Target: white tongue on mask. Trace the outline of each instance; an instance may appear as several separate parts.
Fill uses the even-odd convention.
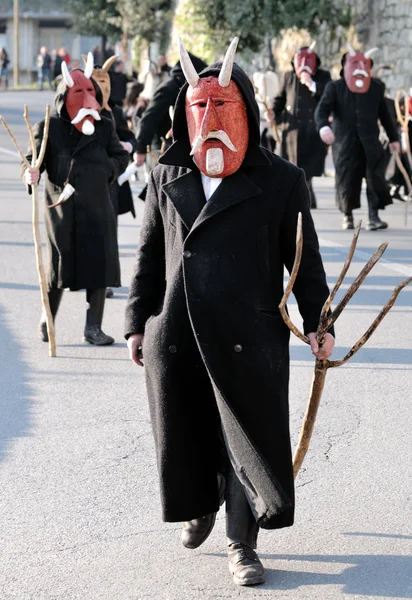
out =
[[[95,129],[95,128],[92,122],[88,120],[86,120],[83,122],[82,129],[82,133],[86,135],[91,135],[94,133]]]
[[[208,148],[206,155],[206,167],[207,175],[212,176],[216,176],[222,173],[224,166],[224,159],[223,150],[220,148]]]

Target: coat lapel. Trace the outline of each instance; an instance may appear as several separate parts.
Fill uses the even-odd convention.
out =
[[[211,218],[223,211],[253,197],[258,196],[263,191],[257,186],[245,175],[242,172],[238,171],[232,175],[223,179],[220,185],[203,208],[193,225],[193,229],[198,227]]]
[[[73,158],[76,154],[77,154],[85,147],[89,144],[97,139],[98,139],[98,134],[96,131],[91,135],[87,135],[81,134],[81,136],[78,142],[72,155]]]
[[[199,176],[193,170],[188,172],[177,178],[163,185],[162,188],[165,193],[174,206],[187,229],[190,231],[193,225],[203,208],[206,202],[203,187]]]

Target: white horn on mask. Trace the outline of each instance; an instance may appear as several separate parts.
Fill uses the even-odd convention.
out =
[[[355,56],[356,52],[352,46],[349,42],[347,42],[348,50],[351,57]]]
[[[317,42],[316,43],[316,39],[309,47],[308,49],[308,53],[312,53],[315,47]]]
[[[184,46],[183,42],[181,38],[179,38],[179,48],[180,64],[184,75],[188,83],[192,88],[196,87],[199,81],[199,76],[193,64],[187,51]]]
[[[84,70],[84,74],[86,78],[90,79],[93,72],[94,64],[93,54],[90,51],[87,56],[87,60],[86,65]]]
[[[74,82],[73,79],[69,73],[67,65],[65,61],[62,61],[61,68],[62,75],[65,82],[68,87],[70,88],[74,86]]]
[[[366,59],[370,59],[373,54],[379,50],[377,49],[379,48],[375,47],[371,49],[370,49],[364,53],[364,55]]]
[[[237,36],[232,41],[226,53],[218,79],[219,83],[222,87],[227,87],[230,82],[232,73],[234,60],[239,39]]]

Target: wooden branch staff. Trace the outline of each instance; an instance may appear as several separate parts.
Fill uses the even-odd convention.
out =
[[[401,290],[412,281],[412,277],[405,280],[395,288],[390,299],[382,309],[371,325],[361,338],[357,341],[343,359],[335,361],[316,360],[311,390],[298,444],[294,454],[293,461],[294,477],[296,478],[308,449],[325,383],[326,375],[329,368],[339,367],[349,361],[351,357],[359,351],[372,335],[383,319],[393,306]],[[388,244],[382,244],[366,264],[349,288],[334,310],[330,311],[331,304],[343,281],[351,263],[356,247],[360,231],[361,222],[356,229],[346,261],[334,287],[322,309],[317,332],[317,340],[321,346],[328,330],[337,320],[349,301],[358,290],[366,277],[381,257]],[[302,217],[299,212],[297,229],[296,250],[295,260],[288,284],[279,307],[280,312],[287,326],[301,340],[309,344],[308,338],[296,328],[290,319],[286,311],[286,304],[294,285],[300,265],[303,247],[302,222]]]
[[[402,130],[402,138],[401,145],[406,152],[410,168],[412,171],[412,154],[410,145],[408,124],[409,122],[409,96],[405,90],[399,90],[396,95],[395,100],[395,107],[397,118]],[[395,159],[398,167],[405,181],[408,191],[409,201],[412,199],[412,183],[406,169],[403,164],[399,153],[395,153]],[[405,227],[407,224],[409,203],[408,201],[405,205]],[[401,100],[403,97],[403,112],[401,105]]]
[[[405,90],[399,90],[396,95],[395,100],[395,107],[397,118],[402,130],[404,144],[404,148],[406,152],[411,170],[412,170],[412,156],[409,138],[409,131],[408,127],[409,119],[409,97]],[[404,99],[403,111],[400,103],[402,98]]]
[[[41,244],[39,221],[38,194],[38,184],[32,184],[32,214],[33,234],[35,246],[36,262],[40,286],[42,306],[46,314],[47,328],[49,340],[49,357],[56,357],[56,349],[54,325],[48,298],[46,279],[43,262]],[[50,108],[47,104],[43,135],[39,156],[37,156],[37,150],[32,126],[29,119],[27,105],[24,105],[24,119],[28,128],[32,153],[32,162],[30,164],[21,150],[16,139],[4,118],[0,117],[1,122],[6,129],[23,162],[28,169],[39,169],[43,161],[46,149],[48,136],[50,116]]]
[[[263,105],[267,113],[270,113],[272,109],[268,106],[266,93],[266,81],[263,82],[264,88],[263,98],[258,89],[254,84],[252,78],[251,80],[252,84],[254,88],[255,94]],[[269,122],[277,145],[281,146],[281,139],[276,121],[274,120]]]

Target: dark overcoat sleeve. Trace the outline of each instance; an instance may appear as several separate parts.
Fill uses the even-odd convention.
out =
[[[316,86],[316,91],[314,95],[317,100],[319,100],[322,96],[328,83],[331,81],[331,76],[329,72],[329,71],[322,70],[318,73],[320,73],[320,77],[317,79],[315,76]]]
[[[286,104],[287,92],[287,73],[283,76],[279,93],[274,100],[273,109],[277,118],[285,108]]]
[[[333,81],[330,81],[327,85],[322,95],[315,112],[315,120],[318,131],[323,127],[330,126],[329,120],[329,116],[334,112],[336,104],[336,87]]]
[[[159,210],[157,189],[151,173],[148,185],[144,217],[141,231],[139,247],[137,253],[137,259],[131,283],[126,310],[125,333],[126,339],[134,333],[144,333],[146,321],[160,307],[165,291],[165,250],[163,221]]]
[[[133,132],[129,129],[126,118],[124,117],[123,112],[120,108],[115,106],[112,110],[116,111],[115,112],[116,132],[121,142],[129,142],[132,146],[134,153],[137,149],[137,145],[135,136]]]
[[[309,194],[304,174],[302,170],[300,175],[291,193],[281,225],[281,248],[284,265],[291,274],[296,252],[296,234],[298,214],[302,213],[303,249],[300,266],[293,290],[303,322],[304,333],[317,332],[322,307],[329,295],[327,283],[319,248],[318,240],[310,210]],[[333,327],[328,331],[334,336]]]
[[[107,120],[110,125],[110,127],[106,151],[110,161],[111,169],[109,180],[111,182],[115,181],[121,173],[125,171],[129,162],[129,154],[123,147],[121,144],[118,136],[111,121]]]
[[[38,157],[39,155],[43,138],[44,126],[44,119],[33,126],[33,131],[37,154]],[[29,141],[27,153],[25,155],[27,160],[31,165],[32,159],[32,147],[30,141]],[[46,167],[47,153],[47,146],[46,149],[46,153],[43,161],[40,167],[40,174],[44,171]],[[21,162],[21,176],[24,182],[23,177],[27,167],[24,162]],[[31,196],[32,190],[32,186],[25,184],[27,191]]]
[[[137,152],[140,154],[146,154],[147,150],[147,146],[150,146],[155,135],[160,125],[168,114],[169,107],[175,103],[179,88],[177,83],[172,90],[173,82],[168,80],[167,85],[162,85],[156,90],[154,95],[150,102],[148,107],[143,114],[139,127],[139,132],[137,136]]]
[[[396,124],[393,119],[390,112],[388,105],[384,96],[383,96],[379,106],[379,119],[387,134],[390,142],[399,141],[399,138],[397,133]]]

